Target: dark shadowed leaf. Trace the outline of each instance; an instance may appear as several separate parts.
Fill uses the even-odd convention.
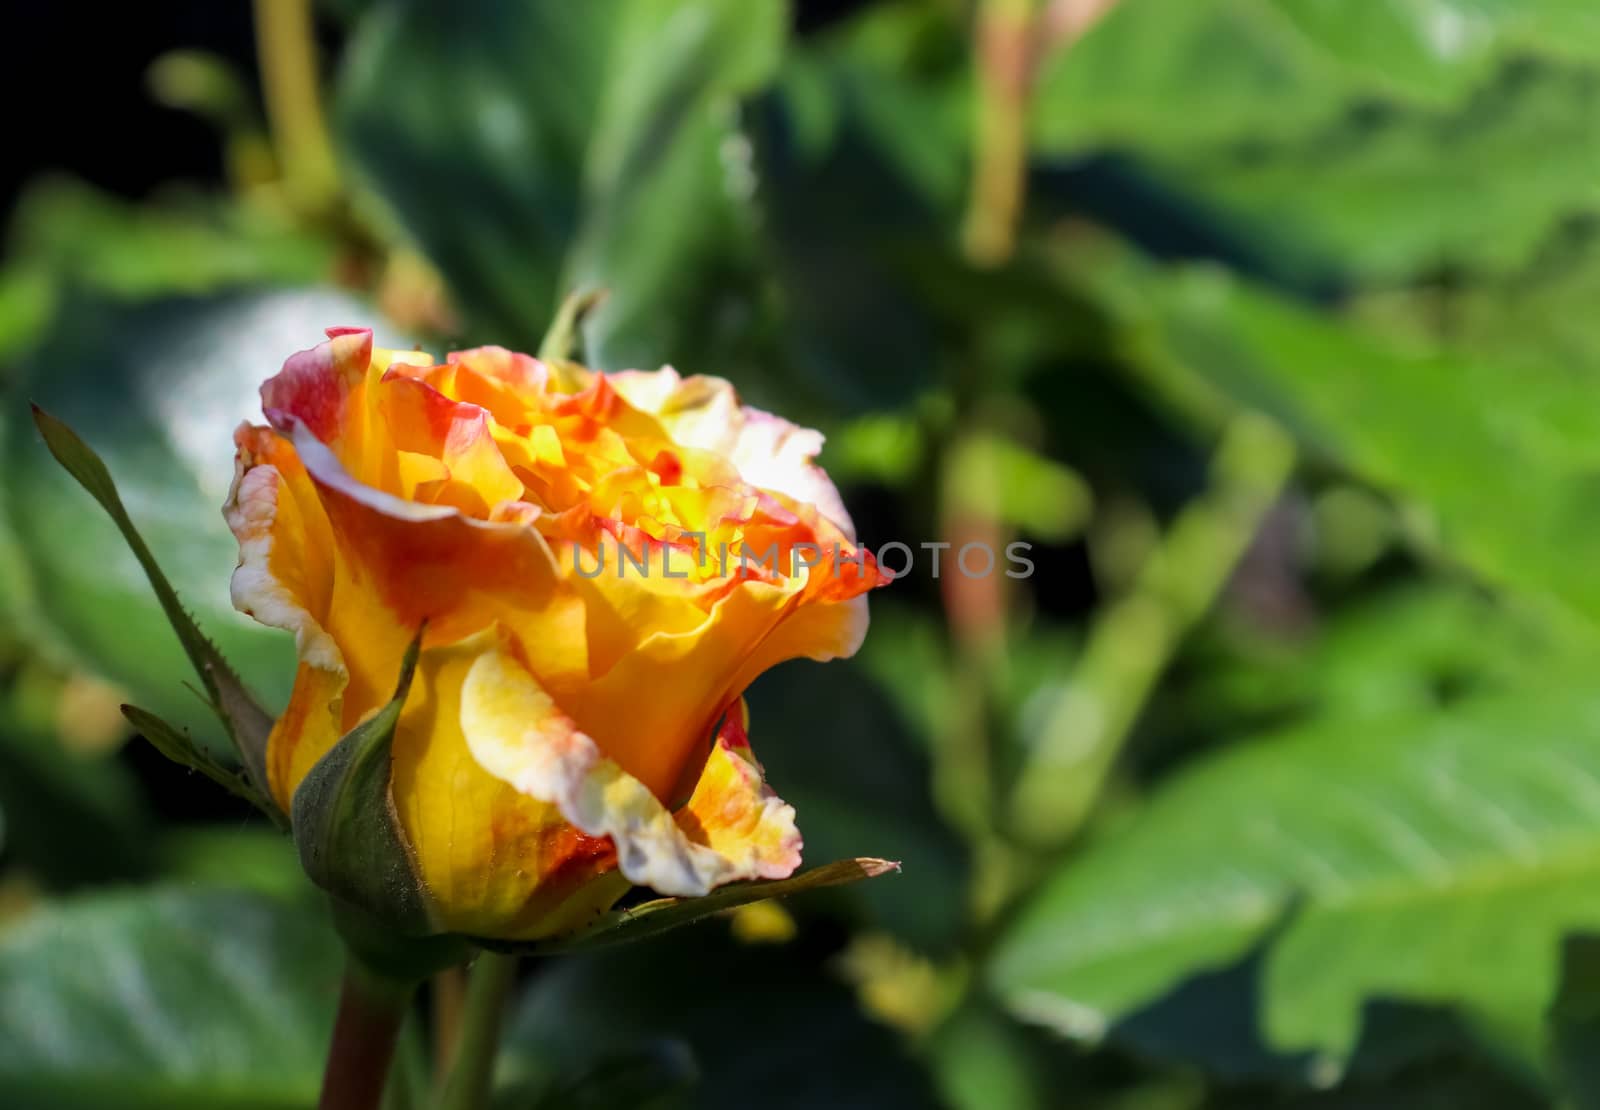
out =
[[[886,693],[855,664],[836,662],[824,665],[795,661],[764,675],[750,691],[752,744],[776,792],[795,807],[808,859],[828,859],[869,852],[901,861],[904,873],[890,880],[862,885],[848,895],[864,907],[866,919],[928,953],[953,948],[964,924],[967,901],[968,862],[966,846],[940,817],[931,797],[932,773],[926,748],[910,730],[922,722],[906,720]]]
[[[906,1110],[936,1106],[926,1078],[892,1032],[863,1018],[850,991],[827,972],[828,953],[799,940],[780,947],[738,945],[718,926],[678,932],[645,944],[534,965],[535,978],[513,1011],[500,1063],[499,1082],[537,1090],[557,1087],[563,1077],[591,1072],[594,1062],[678,1038],[687,1043],[702,1077],[685,1105],[701,1110],[741,1110],[756,1105],[773,1110],[811,1110],[823,1106],[851,1110]]]

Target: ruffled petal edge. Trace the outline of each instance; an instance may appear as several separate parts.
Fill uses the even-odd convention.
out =
[[[801,842],[791,808],[766,789],[743,736],[742,710],[735,729],[722,728],[692,800],[677,817],[641,782],[625,772],[561,710],[498,634],[491,634],[468,670],[461,694],[461,727],[472,755],[485,770],[533,798],[554,804],[573,826],[589,836],[609,836],[616,846],[619,871],[630,881],[669,896],[695,897],[733,881],[787,877],[798,865]]]

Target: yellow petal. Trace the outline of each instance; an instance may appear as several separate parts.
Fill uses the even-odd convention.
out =
[[[629,880],[670,896],[699,896],[727,882],[760,877],[769,857],[740,848],[732,859],[716,849],[708,832],[701,843],[687,834],[647,786],[628,774],[568,717],[503,643],[487,645],[468,670],[461,694],[461,728],[474,758],[486,771],[531,798],[553,803],[571,824],[589,835],[610,837],[616,847],[619,869]],[[793,829],[792,812],[779,804],[769,815],[770,822]],[[749,832],[757,839],[782,839],[782,833],[768,834],[768,822]],[[724,847],[733,843],[719,831]]]
[[[715,850],[747,878],[785,879],[799,867],[803,843],[795,823],[795,811],[764,784],[762,769],[754,757],[748,738],[748,710],[742,699],[726,713],[706,765],[689,803],[675,815],[678,824],[690,838]]]
[[[499,642],[490,634],[447,647],[425,650],[394,739],[392,792],[398,814],[422,875],[448,929],[472,935],[523,938],[569,930],[608,908],[629,886],[616,872],[615,852],[610,842],[575,830],[555,806],[521,792],[485,771],[469,747],[462,723],[468,701],[464,683],[484,650],[495,650]]]

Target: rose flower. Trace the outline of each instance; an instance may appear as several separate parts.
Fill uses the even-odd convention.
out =
[[[375,349],[369,330],[330,329],[328,342],[294,356],[260,389],[267,425],[237,429],[237,473],[225,514],[241,546],[232,595],[239,610],[294,633],[300,660],[293,695],[267,742],[267,776],[277,803],[289,811],[296,788],[335,743],[389,701],[406,649],[425,628],[417,669],[393,736],[389,798],[439,930],[510,939],[542,937],[583,923],[637,883],[665,895],[696,896],[728,882],[790,876],[802,849],[793,811],[766,786],[749,744],[743,691],[765,669],[788,658],[832,659],[853,654],[867,629],[866,591],[887,580],[856,539],[836,490],[814,461],[822,436],[741,404],[726,381],[662,371],[604,374],[490,347],[459,353],[436,365],[424,354]]]

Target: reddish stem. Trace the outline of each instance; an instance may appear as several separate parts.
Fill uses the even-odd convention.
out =
[[[378,1110],[413,988],[372,974],[353,960],[347,964],[318,1110]]]

